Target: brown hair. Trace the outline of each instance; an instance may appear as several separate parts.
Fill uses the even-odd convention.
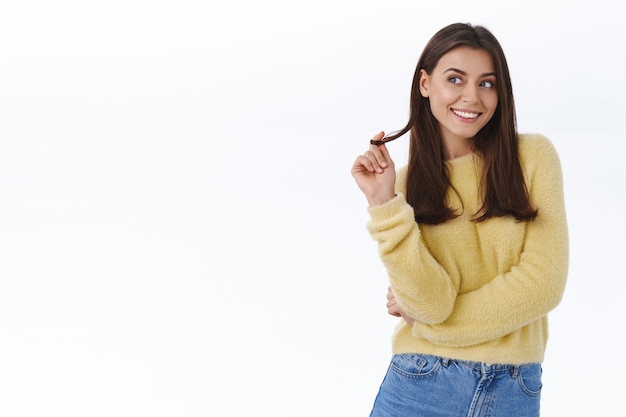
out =
[[[531,207],[518,152],[518,135],[516,129],[516,118],[511,80],[504,52],[494,35],[484,27],[461,23],[456,23],[445,27],[436,33],[427,44],[418,61],[411,90],[409,121],[404,128],[386,138],[391,140],[410,132],[410,141],[406,197],[408,203],[413,207],[417,223],[439,224],[458,216],[454,210],[448,207],[446,196],[450,183],[447,164],[445,160],[439,125],[431,111],[428,98],[422,96],[419,88],[420,72],[423,68],[430,75],[442,56],[453,49],[462,46],[485,50],[493,57],[497,81],[498,105],[492,118],[474,137],[472,143],[475,152],[482,157],[484,167],[481,180],[482,206],[476,214],[475,221],[479,222],[492,217],[511,215],[518,221],[528,221],[536,218],[537,210]]]

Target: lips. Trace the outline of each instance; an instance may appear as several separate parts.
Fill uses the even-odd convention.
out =
[[[478,117],[481,113],[479,112],[469,112],[452,109],[452,112],[459,117],[466,119],[474,119]]]

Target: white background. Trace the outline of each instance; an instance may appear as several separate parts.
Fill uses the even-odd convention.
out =
[[[626,5],[618,0],[539,2],[297,1],[19,1],[3,0],[0,6],[0,414],[4,416],[192,416],[353,417],[367,416],[390,358],[390,336],[396,320],[385,313],[386,278],[373,241],[366,232],[366,204],[349,173],[352,162],[376,132],[397,130],[406,123],[410,85],[415,64],[427,40],[442,26],[459,21],[486,25],[498,37],[506,52],[513,79],[520,131],[547,134],[562,158],[571,242],[569,286],[562,304],[551,315],[551,337],[544,366],[543,416],[623,415],[624,323],[624,209],[626,205],[623,118],[626,61],[624,52]],[[389,145],[398,166],[406,160],[406,138]]]

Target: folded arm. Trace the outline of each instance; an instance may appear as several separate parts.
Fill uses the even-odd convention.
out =
[[[414,219],[413,209],[405,200],[402,194],[398,193],[396,197],[385,204],[369,209],[372,219],[367,226],[373,238],[378,241],[380,255],[388,273],[390,281],[400,306],[407,315],[425,324],[435,324],[443,322],[453,311],[457,292],[451,277],[432,255],[422,240],[419,228]]]

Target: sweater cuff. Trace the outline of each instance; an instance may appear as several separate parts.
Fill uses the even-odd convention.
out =
[[[414,219],[414,212],[411,206],[407,203],[403,193],[398,193],[395,197],[383,204],[373,207],[368,207],[368,211],[370,215],[371,219],[368,225],[369,232],[381,231],[392,227],[406,218]]]

